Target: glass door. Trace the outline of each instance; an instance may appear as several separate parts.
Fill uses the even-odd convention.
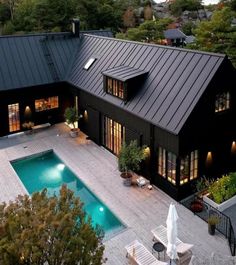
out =
[[[8,111],[9,127],[9,132],[13,132],[21,130],[20,129],[20,122],[19,107],[19,103],[14,103],[16,104],[12,104],[8,105]]]

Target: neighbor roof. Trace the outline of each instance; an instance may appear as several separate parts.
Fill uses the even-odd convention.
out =
[[[144,75],[148,73],[149,72],[145,71],[131,67],[123,65],[116,67],[103,71],[102,73],[107,76],[124,82],[126,81],[142,75]]]
[[[173,133],[178,134],[190,114],[226,56],[222,55],[191,50],[168,47],[127,41],[94,36],[84,35],[79,44],[75,60],[67,77],[67,81],[77,87],[117,106],[133,114]],[[119,66],[125,66],[145,71],[149,71],[146,80],[131,100],[126,103],[124,101],[106,93],[103,89],[103,74],[111,70],[108,69],[118,69]],[[96,55],[97,59],[91,68],[87,71],[82,68],[90,57]]]
[[[167,29],[169,30],[165,30],[164,33],[164,37],[167,39],[185,39],[187,37],[183,32],[178,29]]]

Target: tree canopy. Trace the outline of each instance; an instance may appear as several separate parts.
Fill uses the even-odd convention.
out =
[[[170,9],[173,15],[179,16],[182,12],[186,10],[191,11],[196,11],[202,8],[202,0],[176,0],[171,3],[170,5]]]
[[[128,29],[126,33],[117,33],[116,37],[121,39],[125,39],[150,43],[160,43],[161,41],[164,37],[163,32],[172,21],[172,20],[168,18],[163,18],[165,19],[160,19],[155,21],[151,20],[148,20],[141,24],[139,27],[133,28]]]
[[[198,49],[206,51],[221,53],[226,53],[229,57],[234,65],[236,67],[236,28],[231,25],[232,20],[235,14],[230,8],[226,7],[221,10],[218,10],[214,12],[212,17],[210,21],[202,21],[194,31],[196,38],[196,44],[189,46],[191,48]]]
[[[82,209],[83,205],[79,199],[74,196],[72,191],[63,186],[60,191],[60,196],[48,197],[46,189],[41,192],[34,193],[31,198],[26,195],[17,197],[16,201],[12,202],[8,205],[4,204],[0,204],[0,265],[14,265],[19,264],[28,265],[32,264],[37,265],[46,265],[78,264],[85,265],[91,264],[98,265],[103,263],[103,255],[104,247],[102,243],[102,232],[98,227],[94,229],[91,224],[91,219],[86,217],[85,213]]]

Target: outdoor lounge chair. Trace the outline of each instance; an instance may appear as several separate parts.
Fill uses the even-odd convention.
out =
[[[166,262],[160,261],[156,259],[146,247],[137,240],[132,241],[129,245],[125,246],[125,248],[127,252],[126,257],[128,257],[132,259],[139,265],[168,265],[168,263]]]
[[[176,246],[178,255],[179,257],[179,262],[180,264],[186,260],[191,258],[192,254],[191,249],[193,246],[194,245],[182,242],[178,237],[177,239]],[[151,231],[153,235],[153,239],[154,241],[158,241],[160,242],[167,248],[168,241],[167,236],[167,229],[165,226],[161,225],[152,230]]]

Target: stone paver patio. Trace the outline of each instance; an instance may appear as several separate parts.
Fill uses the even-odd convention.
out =
[[[122,221],[128,227],[117,235],[105,241],[105,255],[108,259],[106,264],[113,265],[121,265],[128,264],[124,247],[134,239],[139,239],[150,251],[152,246],[152,238],[151,229],[161,224],[165,225],[168,209],[170,202],[174,202],[176,204],[179,217],[178,236],[182,241],[189,243],[194,244],[193,254],[201,258],[211,255],[213,251],[221,254],[230,255],[230,251],[226,240],[222,235],[218,233],[214,236],[208,235],[207,228],[207,224],[188,210],[157,188],[152,190],[144,189],[135,186],[129,187],[123,186],[117,166],[116,156],[114,156],[105,149],[86,139],[84,134],[80,133],[79,137],[75,139],[70,137],[68,133],[68,128],[63,124],[59,124],[34,134],[0,139],[0,201],[6,201],[13,200],[18,194],[26,192],[24,188],[10,164],[9,161],[26,156],[48,150],[53,149],[56,153],[67,165],[74,172],[79,176],[82,180]]]

